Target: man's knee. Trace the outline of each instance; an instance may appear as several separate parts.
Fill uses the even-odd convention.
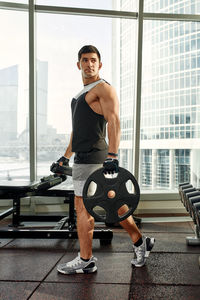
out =
[[[83,202],[83,198],[78,196],[75,196],[75,206],[78,220],[79,219],[83,219],[88,223],[89,227],[93,228],[94,226],[94,219],[87,211],[85,207]],[[83,217],[85,218],[82,218]]]
[[[76,212],[78,215],[83,214],[81,213],[87,214],[89,221],[91,221],[95,219],[90,215],[86,209],[84,204],[83,202],[83,198],[80,196],[75,196],[75,204]]]

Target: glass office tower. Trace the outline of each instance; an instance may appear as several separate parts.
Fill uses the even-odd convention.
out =
[[[17,139],[17,123],[18,101],[18,66],[17,65],[6,68],[0,70],[0,87],[1,85],[0,92],[0,135],[1,145],[8,146],[9,142],[11,143]],[[2,153],[0,154],[6,154],[1,149]]]
[[[197,186],[199,185],[200,166],[199,162],[200,146],[199,140],[200,136],[200,22],[181,21],[144,20],[143,27],[143,39],[142,82],[140,141],[140,187],[144,190],[172,190],[176,189],[179,182],[190,181]],[[171,0],[167,1],[157,0],[152,1],[144,0],[144,12],[174,13],[179,14],[195,14],[199,11],[200,1],[175,1]],[[127,56],[121,56],[121,83],[125,80],[128,84],[123,92],[127,94],[135,87],[134,77],[127,81],[127,77],[126,70],[123,69],[127,62]],[[123,122],[125,113],[123,108],[121,112],[122,140],[129,139],[129,149],[131,149],[131,140],[132,136],[128,133],[133,126]],[[121,35],[120,51],[123,52],[127,47],[130,48],[130,40],[123,39],[124,34],[134,29],[120,26]],[[122,108],[127,105],[126,101],[129,101],[129,108],[131,111],[135,100],[132,94],[129,100],[122,95],[120,99]],[[127,2],[121,1],[121,6],[125,5],[127,10]]]

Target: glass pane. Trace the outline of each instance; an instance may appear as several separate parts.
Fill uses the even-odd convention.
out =
[[[36,0],[36,4],[45,5],[55,6],[72,7],[80,8],[97,9],[109,10],[113,10],[122,11],[120,10],[129,11],[136,11],[138,6],[138,0],[100,0],[102,1],[96,0],[75,0],[77,1],[71,0]]]
[[[200,1],[198,0],[150,0],[144,0],[144,12],[161,13],[183,14],[199,14],[200,12]]]
[[[199,184],[199,173],[200,165],[197,159],[200,149],[199,141],[200,99],[200,72],[198,66],[198,62],[200,58],[200,49],[197,42],[199,38],[199,23],[188,22],[144,21],[142,93],[141,130],[140,157],[140,187],[144,190],[170,190],[177,191],[177,187],[178,183],[186,181],[193,181],[197,187]]]
[[[119,89],[120,101],[120,124],[121,128],[120,151],[120,165],[125,168],[132,172],[133,172],[133,142],[134,120],[135,95],[136,77],[136,68],[135,70],[136,62],[136,48],[137,26],[136,22],[128,20],[122,20],[119,33],[116,33],[116,37],[119,34],[119,45],[113,53],[119,57],[119,68],[120,80],[119,84],[120,90]],[[115,63],[112,68],[115,69]]]
[[[122,141],[120,151],[120,159],[124,166],[132,168],[132,143],[131,141],[133,126],[134,80],[135,52],[135,20],[128,20],[104,18],[88,17],[80,16],[37,14],[37,47],[38,69],[37,87],[38,95],[38,173],[39,177],[49,174],[49,168],[51,163],[59,158],[65,151],[68,144],[71,131],[71,100],[82,88],[82,81],[80,72],[77,67],[77,54],[82,45],[93,44],[100,50],[103,66],[100,72],[100,76],[110,83],[116,88],[120,101],[121,113]],[[96,33],[101,31],[101,35]],[[126,39],[126,44],[122,44]]]
[[[28,124],[29,120],[28,115],[28,105],[29,101],[28,94],[28,14],[23,12],[0,10],[0,43],[1,47],[0,70],[0,138],[1,142],[0,147],[0,180],[29,179],[29,141]]]

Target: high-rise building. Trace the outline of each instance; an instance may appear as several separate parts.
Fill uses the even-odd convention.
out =
[[[0,126],[0,137],[1,145],[6,144],[13,141],[17,139],[17,122],[18,100],[18,66],[17,65],[9,67],[0,70]]]
[[[193,182],[195,186],[199,186],[200,170],[199,160],[200,150],[200,145],[199,141],[200,135],[200,22],[180,21],[144,20],[143,27],[143,60],[142,85],[140,147],[140,185],[141,189],[159,190],[162,189],[174,190],[177,186],[178,182],[189,181]],[[134,100],[134,96],[133,92],[134,86],[134,76],[127,73],[127,63],[130,62],[130,55],[120,55],[120,59],[121,68],[120,72],[121,84],[123,83],[120,96],[121,114],[122,140],[128,140],[127,147],[127,152],[131,151],[131,143],[133,127],[132,121]],[[200,1],[179,1],[145,0],[145,12],[173,13],[196,13],[197,5],[200,5]],[[120,32],[121,41],[120,46],[120,53],[126,53],[127,48],[134,54],[136,39],[131,40],[126,38],[127,34],[132,37],[134,28],[130,21],[126,26],[120,25]],[[128,9],[128,0],[121,3],[121,9]],[[128,118],[128,111],[130,115]]]
[[[47,133],[47,106],[48,86],[48,62],[37,60],[37,126],[38,138],[42,137],[43,138]]]

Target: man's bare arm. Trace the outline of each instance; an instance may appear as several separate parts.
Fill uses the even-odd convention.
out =
[[[73,132],[72,132],[70,137],[70,141],[64,155],[66,158],[70,159],[70,158],[72,155],[73,154],[72,149],[72,142]]]
[[[105,84],[101,89],[100,95],[99,99],[104,117],[107,120],[108,124],[108,135],[109,145],[108,152],[115,153],[117,154],[120,141],[120,130],[119,109],[119,103],[117,95],[115,89],[111,86]]]

